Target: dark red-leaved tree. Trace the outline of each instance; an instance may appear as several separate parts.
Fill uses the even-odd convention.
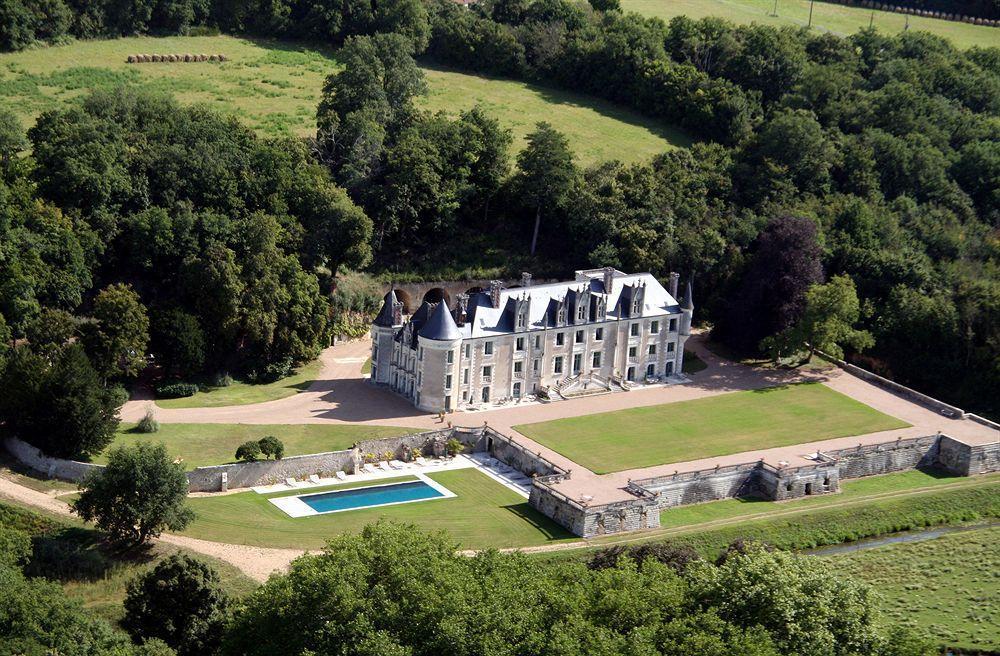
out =
[[[782,216],[771,220],[757,238],[750,261],[738,284],[725,303],[713,334],[714,338],[735,348],[744,353],[756,353],[761,340],[792,325],[802,315],[805,291],[812,285],[822,281],[821,251],[817,239],[817,225],[809,219],[790,216]]]

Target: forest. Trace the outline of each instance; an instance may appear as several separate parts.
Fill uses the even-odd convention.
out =
[[[362,3],[291,1],[261,3],[133,2],[85,4],[17,0],[2,9],[32,16],[19,42],[4,36],[7,48],[61,39],[214,29],[336,44],[342,69],[326,80],[313,139],[265,138],[212,110],[129,89],[94,94],[42,114],[26,133],[9,111],[0,111],[0,414],[9,426],[55,455],[84,456],[100,452],[112,435],[125,388],[152,362],[166,382],[196,382],[234,375],[251,382],[276,380],[317,355],[348,311],[371,311],[374,293],[338,294],[338,279],[349,271],[364,271],[380,280],[446,276],[465,271],[514,277],[522,270],[555,277],[589,265],[695,276],[698,321],[713,327],[713,337],[743,355],[784,358],[810,343],[975,412],[1000,411],[1000,48],[956,49],[940,38],[914,31],[891,37],[867,30],[846,38],[786,28],[736,26],[717,18],[662,21],[620,12],[612,2],[485,0],[468,11],[446,0]],[[477,72],[529,80],[606,98],[687,130],[698,142],[639,164],[578,165],[557,126],[538,124],[523,151],[511,157],[511,134],[482,107],[454,116],[419,111],[414,101],[427,91],[416,56]]]

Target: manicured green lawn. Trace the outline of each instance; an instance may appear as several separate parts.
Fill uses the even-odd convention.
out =
[[[549,447],[594,472],[605,473],[827,439],[906,427],[906,423],[882,413],[818,383],[808,383],[750,391],[736,392],[707,398],[516,426],[521,433]]]
[[[315,133],[315,114],[325,78],[339,67],[330,49],[307,44],[218,36],[214,37],[143,37],[98,41],[80,41],[73,44],[0,55],[0,104],[18,113],[27,128],[39,113],[92,90],[125,84],[170,93],[183,103],[204,103],[234,115],[264,134],[309,136]],[[480,103],[515,133],[515,149],[523,147],[524,137],[538,121],[549,121],[565,132],[582,165],[608,159],[618,159],[628,162],[642,160],[675,147],[689,145],[690,139],[680,132],[630,110],[591,97],[509,80],[482,77],[424,64],[430,94],[418,102],[425,109],[455,115]],[[205,62],[126,64],[128,54],[223,53],[230,59],[223,63]]]
[[[354,443],[363,440],[407,434],[417,430],[399,427],[359,425],[313,424],[278,425],[222,424],[185,424],[163,423],[157,433],[145,434],[130,432],[134,424],[122,424],[113,444],[94,460],[99,463],[106,462],[107,455],[114,447],[132,444],[142,441],[163,442],[172,456],[182,458],[188,468],[232,462],[237,447],[248,440],[257,440],[266,435],[274,435],[284,443],[286,456],[332,451],[350,448]]]
[[[267,501],[268,497],[301,494],[304,490],[265,495],[248,492],[222,496],[191,498],[189,504],[198,517],[184,533],[193,537],[223,542],[275,547],[318,549],[331,537],[346,532],[357,532],[364,526],[381,518],[414,524],[425,530],[447,530],[462,548],[508,547],[538,545],[573,537],[530,507],[525,499],[474,469],[436,472],[428,476],[456,494],[456,498],[436,499],[415,503],[297,518],[292,518]]]
[[[173,399],[158,399],[155,404],[164,408],[216,407],[251,404],[285,398],[306,390],[317,379],[322,364],[317,360],[301,367],[292,375],[274,382],[265,384],[252,384],[236,381],[226,387],[209,388],[192,396]]]
[[[774,0],[621,0],[622,9],[668,20],[679,15],[686,15],[696,19],[708,16],[716,16],[738,23],[758,23],[779,26],[806,26],[809,22],[810,0],[777,0],[777,16],[771,15],[775,5]],[[908,21],[904,14],[878,11],[867,9],[817,1],[813,6],[813,28],[843,35],[852,34],[868,26],[871,20],[876,29],[887,34],[901,33]],[[997,44],[996,28],[910,15],[908,29],[926,31],[951,39],[957,47],[965,48],[975,45],[988,46]]]
[[[846,554],[823,557],[838,571],[868,582],[876,588],[884,600],[882,606],[888,620],[925,633],[940,644],[970,650],[995,650],[1000,644],[1000,527],[946,535],[929,541],[889,545]]]
[[[883,494],[921,489],[929,489],[970,479],[931,472],[914,470],[843,481],[840,493],[800,498],[784,503],[778,503],[756,499],[729,499],[667,509],[660,513],[661,528],[666,529],[749,516],[764,517],[770,514],[779,514],[793,509],[814,508],[837,505]]]

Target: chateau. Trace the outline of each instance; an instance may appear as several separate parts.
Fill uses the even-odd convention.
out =
[[[372,327],[372,383],[389,386],[423,411],[438,412],[521,399],[529,394],[552,400],[599,392],[623,390],[637,384],[667,381],[682,371],[684,346],[690,332],[693,309],[692,286],[690,280],[682,303],[677,300],[678,273],[670,273],[669,292],[649,273],[626,274],[611,267],[578,271],[572,281],[532,286],[530,274],[522,274],[522,285],[507,289],[497,280],[487,290],[459,296],[453,309],[444,301],[434,304],[426,301],[408,318],[394,291],[389,291]]]

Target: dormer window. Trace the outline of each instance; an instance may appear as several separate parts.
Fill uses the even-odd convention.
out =
[[[586,310],[585,306],[582,302],[578,304],[577,313],[577,322],[584,322],[586,314]]]
[[[641,308],[641,298],[637,295],[633,298],[632,305],[632,316],[639,316]]]

